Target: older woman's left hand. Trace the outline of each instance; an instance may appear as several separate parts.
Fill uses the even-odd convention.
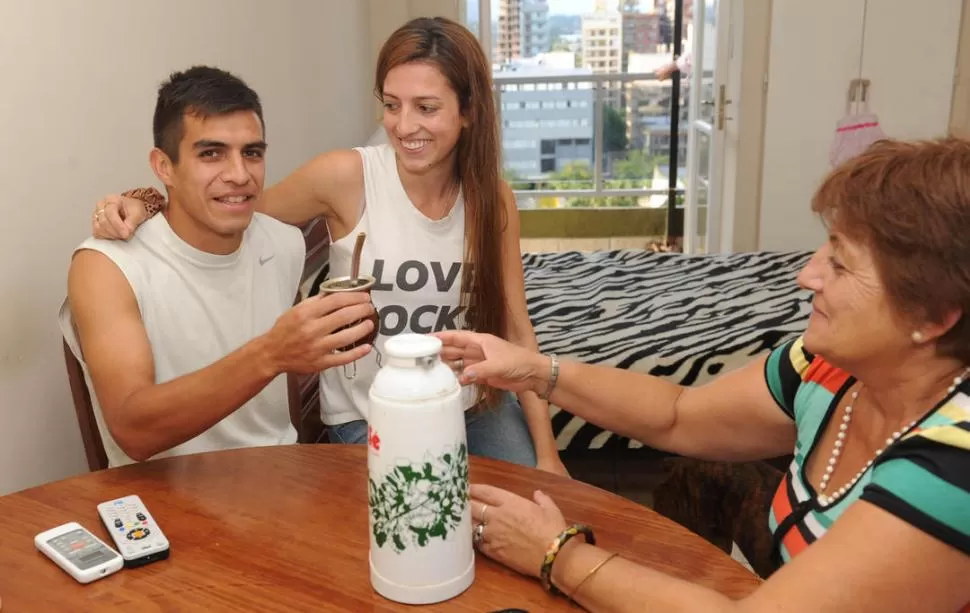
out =
[[[523,574],[534,577],[538,576],[545,555],[552,542],[567,526],[562,514],[552,499],[540,491],[535,492],[532,501],[507,491],[491,486],[474,484],[470,487],[473,524],[485,523],[479,550],[489,557]]]

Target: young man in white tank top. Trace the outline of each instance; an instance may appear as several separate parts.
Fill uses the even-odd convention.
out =
[[[197,67],[174,75],[160,88],[154,118],[155,147],[150,156],[153,171],[168,190],[169,206],[125,243],[88,238],[76,251],[69,271],[68,298],[61,310],[60,326],[73,352],[81,360],[110,466],[157,457],[240,447],[294,443],[297,435],[289,416],[284,372],[315,373],[365,357],[371,347],[334,352],[371,332],[371,306],[365,295],[352,293],[312,298],[292,308],[302,273],[304,246],[301,231],[253,211],[263,188],[265,142],[261,105],[257,94],[235,76],[215,68]]]

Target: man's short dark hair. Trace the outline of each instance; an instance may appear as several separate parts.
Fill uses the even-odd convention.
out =
[[[204,119],[209,117],[241,111],[252,111],[256,113],[265,132],[265,125],[259,96],[243,80],[228,72],[208,66],[196,66],[184,71],[173,73],[168,80],[159,88],[153,123],[154,145],[168,155],[173,162],[178,162],[179,145],[184,133],[184,118],[187,114]]]

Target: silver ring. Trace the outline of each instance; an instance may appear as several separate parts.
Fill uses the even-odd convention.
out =
[[[486,523],[486,513],[489,507],[489,505],[488,504],[484,504],[482,508],[481,519],[481,524],[484,526]]]
[[[476,527],[473,534],[473,543],[475,547],[479,547],[483,542],[485,527],[485,523],[479,523]]]
[[[455,370],[459,372],[463,371],[464,367],[464,362],[463,358],[460,358],[456,361],[455,366]]]

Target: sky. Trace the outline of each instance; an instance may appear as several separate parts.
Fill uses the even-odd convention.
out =
[[[550,14],[577,14],[592,13],[594,9],[595,0],[549,0]]]
[[[594,12],[595,0],[549,0],[550,14],[581,14]],[[466,0],[468,8],[468,15],[477,14],[479,0]],[[491,0],[493,17],[498,15],[498,0]]]

